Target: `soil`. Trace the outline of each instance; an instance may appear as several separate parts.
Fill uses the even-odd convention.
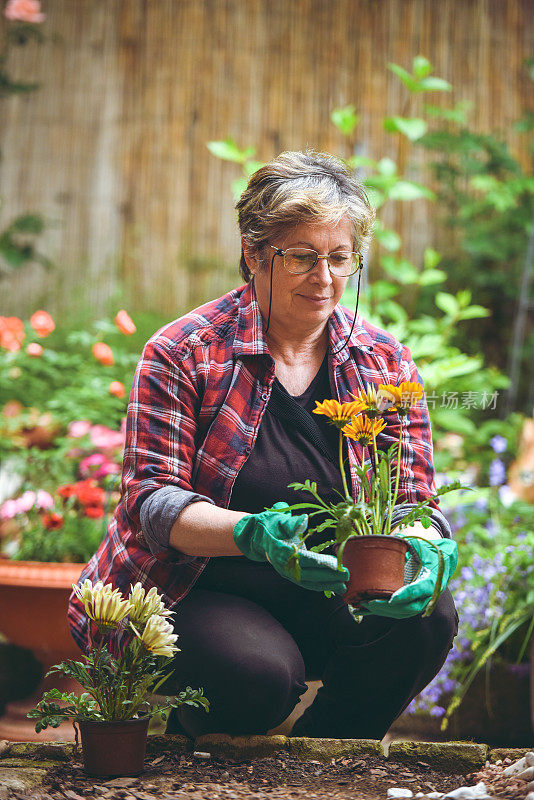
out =
[[[340,757],[328,763],[312,760],[303,761],[280,752],[277,756],[240,762],[213,756],[206,760],[199,756],[167,754],[146,759],[144,773],[137,778],[129,777],[108,780],[86,777],[80,760],[59,765],[48,772],[43,786],[25,794],[10,793],[9,798],[34,798],[38,800],[82,800],[89,797],[98,800],[255,800],[307,799],[316,800],[386,800],[388,787],[408,788],[414,793],[446,792],[459,786],[474,785],[483,779],[492,796],[506,800],[525,800],[527,784],[502,777],[502,770],[511,763],[508,759],[500,765],[488,765],[478,773],[449,775],[434,771],[426,762],[418,762],[416,770],[380,757]]]
[[[328,763],[311,760],[303,761],[282,753],[274,757],[239,762],[213,756],[207,759],[190,755],[176,755],[169,753],[145,762],[145,771],[138,778],[118,778],[107,781],[86,776],[80,761],[54,767],[47,775],[44,786],[20,797],[44,800],[81,800],[85,798],[96,798],[104,800],[201,800],[280,800],[284,798],[309,798],[316,800],[331,798],[338,800],[386,800],[388,787],[409,788],[413,793],[438,791],[443,792],[465,784],[465,776],[439,774],[423,762],[419,762],[416,772],[404,765],[386,762],[382,757],[340,757]],[[20,796],[12,793],[13,799]]]

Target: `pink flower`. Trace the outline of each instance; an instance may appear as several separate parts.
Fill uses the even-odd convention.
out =
[[[78,420],[70,423],[68,427],[68,435],[74,438],[81,438],[89,432],[91,428],[91,422],[87,420]]]
[[[9,0],[3,13],[8,20],[15,21],[21,21],[29,23],[40,23],[44,21],[45,16],[41,11],[40,0]]]
[[[43,490],[39,489],[37,492],[36,500],[36,504],[38,508],[44,509],[48,509],[54,507],[54,500],[52,496],[47,492]]]
[[[26,350],[27,354],[33,357],[41,357],[44,351],[42,346],[36,342],[27,344]]]
[[[34,507],[36,500],[36,493],[33,491],[25,491],[22,495],[18,500],[19,513],[28,511]]]
[[[122,309],[117,314],[114,321],[116,325],[122,333],[126,335],[130,335],[136,332],[136,327],[133,321],[129,315],[126,310]]]
[[[106,461],[106,457],[100,453],[97,453],[90,455],[81,460],[79,467],[79,471],[82,477],[89,477],[89,475],[92,475],[96,468],[102,465]]]
[[[11,519],[16,516],[19,512],[18,510],[17,501],[13,499],[7,499],[0,507],[0,519]]]
[[[120,472],[120,467],[101,453],[95,453],[85,458],[80,462],[79,469],[80,475],[84,478],[90,477],[95,478],[101,478],[109,474],[116,474]]]
[[[90,431],[90,440],[94,447],[106,449],[123,448],[124,446],[124,435],[122,431],[115,431],[103,425],[94,425]]]

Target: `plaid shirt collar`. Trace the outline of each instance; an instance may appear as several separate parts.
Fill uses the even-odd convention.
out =
[[[264,326],[257,299],[253,280],[246,285],[241,293],[238,306],[237,323],[233,349],[234,358],[245,356],[270,355],[269,349],[264,334]],[[351,324],[347,319],[340,306],[336,305],[328,321],[330,345],[331,350],[339,349],[340,342],[346,340],[350,332]],[[347,345],[343,347],[335,355],[338,363],[342,363],[349,358],[349,348],[355,348],[370,353],[373,349],[373,342],[366,330],[357,320]]]

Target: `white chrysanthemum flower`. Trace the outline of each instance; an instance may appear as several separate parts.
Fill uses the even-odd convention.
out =
[[[174,633],[173,627],[164,617],[157,615],[153,615],[148,621],[145,628],[141,634],[132,626],[142,645],[147,651],[152,653],[153,655],[171,657],[180,650],[175,644],[179,636]]]
[[[111,584],[104,585],[100,580],[93,586],[91,581],[87,579],[81,586],[73,585],[74,592],[83,604],[88,617],[94,621],[102,632],[107,633],[117,628],[119,624],[130,611],[130,602],[124,599],[119,589],[113,589]]]
[[[129,616],[130,621],[138,628],[143,628],[151,617],[155,615],[166,618],[174,614],[165,607],[162,597],[157,592],[156,588],[152,587],[147,594],[139,581],[133,586],[131,586],[130,594],[128,599],[131,605]]]

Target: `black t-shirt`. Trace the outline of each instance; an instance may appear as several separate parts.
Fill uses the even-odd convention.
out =
[[[304,393],[296,397],[289,394],[279,381],[275,378],[270,399],[262,419],[253,450],[236,478],[229,508],[257,514],[278,501],[284,501],[291,505],[302,502],[316,502],[310,493],[288,489],[288,484],[295,482],[304,482],[306,478],[316,482],[318,494],[327,502],[339,502],[343,495],[343,486],[339,469],[338,452],[339,430],[330,424],[325,416],[312,414],[316,401],[321,402],[332,397],[329,380],[327,355],[318,372]],[[332,528],[312,536],[307,541],[308,547],[334,537]],[[323,515],[309,518],[309,526],[314,527],[324,519]],[[344,458],[348,457],[344,446]]]

